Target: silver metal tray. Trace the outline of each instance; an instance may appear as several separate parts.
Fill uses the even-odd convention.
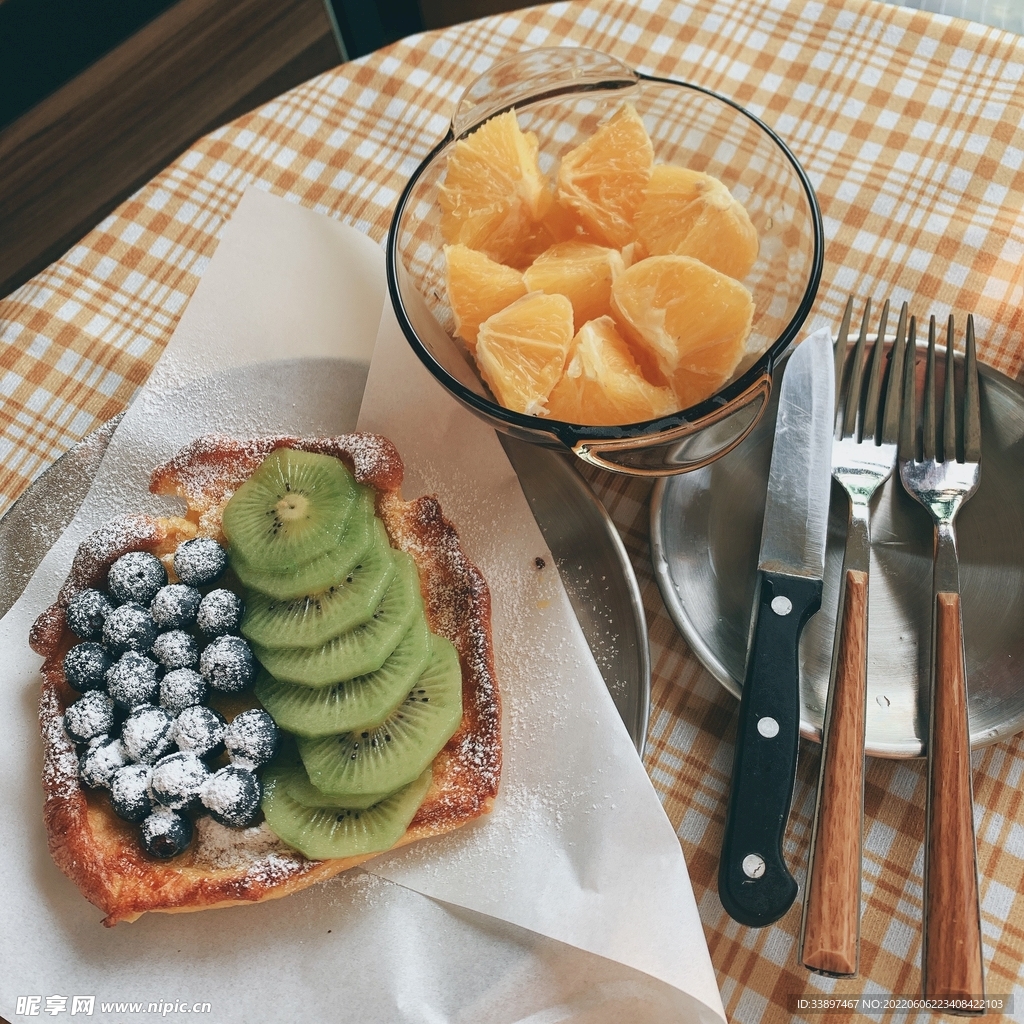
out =
[[[742,685],[778,390],[758,427],[733,452],[705,469],[659,482],[652,495],[651,538],[654,571],[669,613],[698,658],[736,697]],[[972,748],[981,747],[1024,729],[1024,389],[1006,376],[982,366],[983,464],[980,488],[958,518]],[[926,727],[932,561],[931,524],[924,510],[891,477],[876,502],[872,522],[866,753],[883,757],[921,757]],[[819,741],[830,666],[847,514],[846,496],[833,484],[822,610],[809,621],[801,640],[801,734]]]

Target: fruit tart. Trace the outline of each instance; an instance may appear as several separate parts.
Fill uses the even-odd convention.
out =
[[[402,500],[402,462],[392,443],[376,435],[352,434],[328,438],[267,437],[243,442],[219,436],[201,437],[152,473],[151,491],[183,500],[184,514],[159,518],[135,515],[106,525],[83,542],[56,601],[32,626],[30,645],[43,656],[40,719],[44,748],[45,821],[52,858],[114,925],[150,911],[179,912],[255,902],[287,895],[396,847],[459,827],[492,809],[501,767],[500,700],[493,667],[489,589],[433,497]]]

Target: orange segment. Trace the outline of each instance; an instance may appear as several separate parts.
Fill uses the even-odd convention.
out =
[[[576,213],[582,223],[597,240],[615,248],[622,248],[636,237],[634,222],[653,166],[653,148],[639,115],[630,104],[626,104],[590,138],[563,157],[558,176],[558,201]]]
[[[481,323],[477,336],[476,359],[482,375],[502,405],[515,411],[535,415],[543,413],[548,396],[562,373],[573,335],[572,305],[565,296],[532,291]]]
[[[541,254],[525,272],[523,278],[527,290],[566,295],[572,304],[575,324],[581,324],[609,313],[612,280],[626,268],[619,251],[585,242],[569,241],[554,245]]]
[[[659,383],[669,383],[684,406],[693,405],[714,393],[731,377],[745,350],[745,343],[751,327],[754,306],[750,293],[742,284],[689,256],[653,256],[632,265],[612,285],[612,311],[624,330],[647,377]]]
[[[573,340],[564,374],[552,390],[548,400],[548,410],[551,417],[568,422],[597,425],[612,425],[634,423],[667,415],[680,406],[670,388],[654,386],[644,379],[626,343],[617,332],[612,317],[604,316],[584,324]]]
[[[478,329],[484,320],[526,294],[527,290],[521,273],[494,261],[484,254],[460,244],[444,247],[446,262],[445,280],[448,299],[454,318],[456,334],[465,340],[471,349],[475,347]]]
[[[524,269],[530,266],[539,255],[556,243],[570,241],[586,241],[590,238],[574,213],[556,201],[552,192],[549,207],[539,221],[535,222],[531,231],[526,237],[519,249],[507,260],[511,266]]]
[[[730,277],[741,279],[750,271],[758,254],[758,235],[746,211],[721,181],[707,174],[672,165],[660,165],[653,168],[636,221],[638,239],[649,255],[675,254],[694,257]]]
[[[448,243],[460,243],[485,253],[496,261],[506,263],[521,248],[533,228],[533,222],[544,214],[552,203],[552,193],[537,163],[538,141],[534,134],[521,132],[514,111],[510,110],[489,120],[454,146],[448,158],[445,181],[439,186],[439,202],[442,208],[441,233]]]

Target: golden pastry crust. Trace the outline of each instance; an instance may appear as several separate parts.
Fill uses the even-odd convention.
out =
[[[148,856],[139,845],[138,828],[116,817],[104,792],[83,789],[78,782],[78,754],[63,730],[63,710],[78,697],[63,678],[63,656],[77,640],[66,625],[65,610],[71,597],[81,589],[105,585],[108,566],[128,550],[150,550],[168,562],[179,542],[201,534],[223,540],[220,527],[224,503],[272,450],[285,446],[337,456],[351,468],[358,481],[376,488],[376,507],[394,546],[410,553],[418,565],[430,629],[452,641],[459,654],[463,678],[463,721],[435,760],[431,788],[398,846],[455,829],[492,809],[501,769],[500,700],[493,664],[489,592],[483,577],[462,551],[456,531],[432,496],[406,503],[400,495],[403,465],[394,445],[378,435],[351,434],[328,438],[266,437],[244,442],[218,436],[201,437],[152,474],[151,491],[181,498],[187,507],[183,517],[130,516],[96,532],[82,544],[56,602],[37,619],[30,634],[31,647],[45,658],[39,712],[44,748],[44,816],[51,854],[59,867],[105,915],[104,925],[134,920],[147,911],[181,912],[262,901],[285,896],[363,862],[378,854],[314,862],[277,840],[265,825],[243,830],[229,830],[204,817],[198,824],[196,841],[179,856],[165,862]]]

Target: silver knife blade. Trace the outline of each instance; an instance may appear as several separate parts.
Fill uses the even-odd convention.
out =
[[[830,330],[824,328],[808,336],[791,354],[782,379],[758,565],[758,570],[821,579],[823,575],[831,480],[831,459],[834,407],[834,357]]]
[[[0,519],[0,617],[6,614],[21,595],[39,564],[75,516],[86,496],[116,428],[122,419],[123,413],[107,421],[66,452],[34,480]]]

